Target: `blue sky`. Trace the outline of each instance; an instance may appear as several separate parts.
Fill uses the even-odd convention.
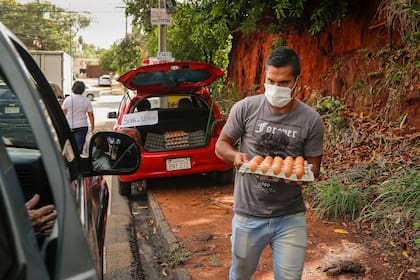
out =
[[[93,44],[102,48],[109,48],[112,43],[121,39],[125,36],[126,28],[126,21],[124,12],[124,8],[119,8],[124,6],[123,0],[50,0],[48,1],[64,9],[78,12],[91,18],[91,23],[89,27],[80,31],[77,35],[81,35],[86,43]],[[21,3],[33,2],[35,0],[17,0]],[[130,17],[128,20],[128,32],[131,32]],[[90,12],[88,14],[84,12]]]

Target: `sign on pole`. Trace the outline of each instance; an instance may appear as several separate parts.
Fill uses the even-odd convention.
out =
[[[151,8],[151,24],[154,25],[168,25],[172,23],[172,19],[171,15],[166,12],[166,9],[158,8]]]
[[[158,52],[158,60],[163,61],[174,61],[174,58],[173,60],[171,52],[167,52],[162,51]]]

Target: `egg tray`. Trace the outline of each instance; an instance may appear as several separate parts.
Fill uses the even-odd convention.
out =
[[[178,130],[180,131],[168,131],[163,134],[165,141],[183,140],[185,139],[186,141],[188,138],[188,133],[182,130]]]
[[[259,178],[276,182],[283,181],[287,183],[292,182],[296,182],[302,184],[306,184],[314,181],[314,175],[311,169],[312,165],[306,162],[305,160],[304,164],[304,168],[305,172],[302,178],[298,179],[294,171],[289,177],[285,177],[285,167],[283,164],[281,172],[276,176],[271,168],[264,174],[259,166],[254,173],[249,169],[249,161],[243,164],[238,171],[243,174],[252,174]]]
[[[204,131],[202,130],[191,132],[187,132],[187,137],[182,139],[170,139],[169,141],[165,141],[165,137],[163,134],[159,134],[148,132],[146,136],[145,143],[145,149],[150,152],[163,151],[167,149],[190,148],[203,146],[204,142]]]

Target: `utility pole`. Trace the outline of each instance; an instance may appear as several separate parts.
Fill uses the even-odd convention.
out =
[[[125,38],[127,38],[128,32],[128,25],[127,10],[126,12],[127,6],[116,6],[116,8],[124,9],[125,19]]]
[[[160,24],[159,27],[158,49],[159,52],[166,52],[167,48],[167,26],[165,25]],[[159,8],[164,9],[166,9],[166,1],[164,0],[159,0]]]

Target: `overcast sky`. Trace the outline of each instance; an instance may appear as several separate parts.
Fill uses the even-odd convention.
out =
[[[55,5],[68,10],[79,12],[83,15],[88,15],[91,19],[91,23],[89,27],[79,31],[78,35],[81,35],[86,43],[93,44],[102,48],[109,48],[112,43],[123,38],[124,38],[126,30],[124,8],[118,8],[124,6],[123,0],[48,0]],[[33,0],[18,0],[18,2],[23,3],[33,2]],[[128,20],[128,32],[131,32],[130,17]],[[85,12],[89,12],[89,14],[83,13]]]

